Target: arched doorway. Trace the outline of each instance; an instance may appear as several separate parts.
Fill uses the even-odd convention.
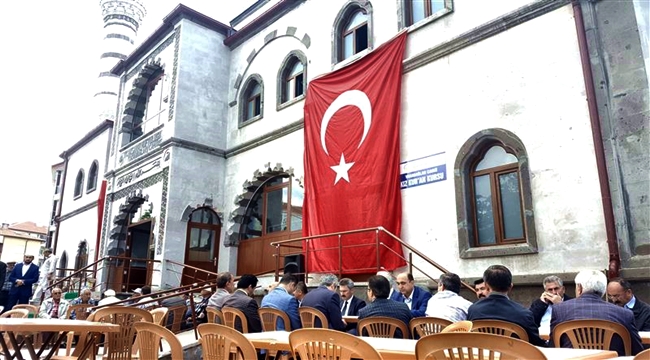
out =
[[[222,223],[217,213],[209,207],[199,207],[190,214],[188,221],[185,254],[185,264],[191,267],[186,266],[184,269],[182,283],[189,284],[201,280],[207,280],[204,272],[195,272],[192,267],[197,268],[213,272],[217,272],[221,232]]]

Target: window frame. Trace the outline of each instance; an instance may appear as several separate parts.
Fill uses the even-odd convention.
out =
[[[372,4],[366,0],[349,0],[342,8],[335,19],[332,29],[332,34],[331,38],[332,46],[332,67],[336,68],[353,61],[367,52],[372,50],[374,46],[374,42],[373,10]],[[343,58],[344,40],[344,34],[348,25],[355,14],[360,11],[367,16],[366,24],[367,28],[367,48],[355,53],[347,58]]]
[[[340,61],[352,58],[356,55],[367,49],[368,49],[368,45],[366,48],[359,50],[356,49],[357,45],[358,32],[362,27],[366,27],[366,37],[368,37],[368,21],[367,14],[364,14],[363,9],[359,9],[351,13],[350,13],[345,24],[346,24],[340,33],[341,40],[341,45],[339,48],[339,57]],[[365,16],[366,16],[366,21],[358,25],[348,29],[351,23],[354,18],[359,12]],[[349,56],[345,57],[345,39],[348,35],[352,35],[352,52]],[[365,42],[368,42],[367,38]]]
[[[241,89],[239,100],[239,128],[258,121],[263,118],[264,106],[264,85],[261,76],[258,74],[251,74],[244,84]],[[250,95],[256,84],[260,85],[259,104],[259,114],[252,117],[247,117],[248,113],[248,106],[251,99],[254,99]]]
[[[286,108],[304,99],[307,91],[307,59],[304,53],[298,50],[294,50],[289,53],[282,62],[282,65],[278,71],[277,82],[277,88],[276,111]],[[303,69],[302,73],[303,77],[303,93],[300,95],[290,99],[285,100],[286,92],[286,80],[292,68],[298,62],[302,63]]]
[[[86,186],[86,194],[90,193],[96,190],[98,181],[99,173],[99,169],[98,162],[99,161],[95,160],[91,163],[91,165],[89,169],[88,180]],[[92,177],[94,173],[94,180]],[[94,168],[94,172],[93,174],[93,170]]]
[[[417,29],[435,21],[454,12],[453,0],[444,0],[444,7],[443,9],[424,17],[422,20],[415,22],[412,21],[412,8],[411,4],[413,0],[399,0],[398,5],[398,28],[401,30],[408,27],[411,31]]]
[[[454,170],[454,177],[456,192],[459,256],[464,259],[500,256],[531,254],[538,252],[534,216],[530,170],[528,158],[523,142],[513,133],[504,129],[494,128],[481,131],[473,135],[460,149],[456,158]],[[475,167],[489,149],[495,145],[501,146],[504,150],[517,158],[517,163],[489,168],[494,173],[509,173],[515,168],[518,172],[521,212],[524,235],[524,239],[519,241],[507,241],[499,243],[477,246],[478,240],[474,204],[475,200],[473,186],[474,181]],[[491,178],[491,186],[494,186],[494,182]],[[499,204],[492,203],[493,208]],[[495,239],[499,237],[495,235]]]
[[[73,189],[73,201],[82,197],[84,191],[85,173],[83,169],[80,169],[77,174],[76,178],[75,179],[75,185]]]

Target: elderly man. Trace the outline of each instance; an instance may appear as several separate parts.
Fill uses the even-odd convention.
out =
[[[293,296],[298,280],[297,276],[289,273],[283,275],[279,283],[261,300],[261,308],[268,307],[284,311],[289,317],[291,329],[294,330],[302,328],[298,308],[298,300]],[[285,326],[284,322],[281,318],[276,325],[276,330],[285,330]]]
[[[469,307],[467,319],[471,321],[485,319],[490,319],[506,321],[519,325],[527,332],[530,343],[537,346],[545,346],[545,342],[540,338],[538,328],[535,323],[533,317],[532,312],[519,304],[509,299],[508,292],[513,288],[511,271],[506,267],[502,265],[491,265],[484,273],[484,279],[491,292],[487,297],[480,300]]]
[[[551,329],[550,338],[552,342],[556,326],[563,322],[572,320],[593,319],[601,319],[616,322],[626,327],[630,335],[632,343],[632,356],[643,350],[640,337],[634,323],[634,317],[632,311],[620,307],[602,300],[606,290],[607,282],[606,276],[602,272],[593,270],[585,270],[578,273],[575,279],[576,289],[576,299],[560,303],[554,306],[551,318]],[[614,336],[609,350],[614,350],[618,352],[619,356],[626,356],[623,343],[619,336]],[[563,336],[561,340],[561,347],[569,348],[573,347],[567,336]]]
[[[45,294],[45,298],[48,298],[50,294],[48,288],[50,285],[50,281],[54,279],[54,276],[56,268],[57,258],[53,253],[51,248],[47,248],[43,250],[44,261],[40,269],[38,281],[38,285],[36,289],[32,298],[32,302],[38,303],[41,299],[41,295]]]
[[[223,306],[225,299],[233,293],[234,289],[234,276],[229,272],[222,272],[217,277],[217,290],[210,298],[208,303],[208,307],[213,308],[220,310]]]
[[[427,316],[442,318],[454,322],[466,320],[468,310],[472,303],[459,295],[461,284],[460,278],[457,274],[451,273],[445,273],[440,276],[438,283],[438,291],[428,302],[426,313]]]
[[[303,299],[301,307],[311,307],[320,310],[325,316],[329,323],[329,327],[336,330],[344,330],[347,324],[343,321],[340,309],[340,296],[336,293],[336,289],[338,282],[338,278],[332,274],[324,274],[320,280],[320,286],[306,294]],[[319,320],[316,320],[316,326],[320,326]]]
[[[484,280],[482,278],[474,281],[474,285],[476,293],[477,299],[481,299],[486,297],[489,295],[490,291],[487,286]]]
[[[390,317],[401,321],[408,327],[410,321],[413,317],[410,310],[406,304],[390,300],[388,298],[391,286],[389,281],[384,277],[380,275],[376,275],[368,278],[368,298],[371,303],[359,311],[359,320],[371,317]],[[402,338],[402,334],[399,329],[395,334],[395,338]]]
[[[104,292],[104,298],[102,299],[98,302],[98,306],[101,306],[113,304],[121,301],[122,300],[117,297],[116,298],[116,293],[113,289],[109,289]],[[122,305],[124,304],[119,304]]]
[[[545,278],[543,281],[544,292],[541,294],[539,299],[535,299],[529,308],[533,314],[536,325],[547,330],[550,329],[550,322],[553,305],[558,304],[566,300],[572,299],[573,298],[565,294],[565,288],[563,285],[563,281],[558,277],[553,275]]]
[[[79,305],[84,304],[92,306],[98,306],[98,301],[92,298],[92,294],[91,289],[85,288],[80,291],[80,296],[74,299],[70,302],[70,306]],[[73,310],[70,315],[70,319],[76,319],[77,317],[76,310]]]
[[[52,296],[44,300],[41,305],[38,316],[39,318],[50,319],[67,319],[67,311],[70,305],[67,300],[61,299],[62,295],[62,291],[59,287],[54,287],[51,292]]]
[[[399,292],[393,292],[391,298],[393,300],[405,303],[411,311],[413,317],[420,317],[425,316],[428,302],[432,295],[428,292],[415,285],[413,274],[404,272],[398,275],[396,280]]]
[[[223,304],[223,307],[233,307],[242,311],[246,317],[249,333],[262,332],[262,326],[258,311],[259,307],[256,300],[252,297],[257,286],[258,280],[256,276],[250,274],[246,274],[241,276],[241,277],[237,283],[235,292],[230,296],[227,297]],[[236,329],[241,332],[241,327]]]
[[[16,265],[10,273],[9,281],[11,282],[12,286],[9,292],[9,299],[7,305],[7,309],[12,309],[15,304],[27,304],[32,294],[32,285],[37,282],[39,273],[39,267],[32,263],[34,256],[26,254],[22,263]]]
[[[632,310],[635,320],[635,324],[638,331],[650,331],[650,306],[634,296],[630,283],[622,278],[615,278],[608,283],[607,290],[607,295],[611,302],[621,307],[624,307]]]

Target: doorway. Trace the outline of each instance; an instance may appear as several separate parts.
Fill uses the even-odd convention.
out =
[[[150,284],[153,266],[150,260],[154,260],[154,244],[152,235],[154,223],[154,219],[148,219],[129,225],[127,234],[126,251],[124,255],[129,260],[125,260],[123,273],[122,286],[122,291],[129,292],[136,288]]]
[[[216,279],[216,274],[209,273],[217,273],[221,231],[221,222],[218,214],[208,207],[202,207],[193,211],[190,215],[187,228],[186,246],[185,253],[185,266],[183,272],[182,285],[185,285],[210,279]]]

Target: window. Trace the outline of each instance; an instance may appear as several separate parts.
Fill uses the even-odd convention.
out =
[[[401,22],[399,28],[409,27],[414,24],[422,25],[435,20],[453,11],[453,0],[400,0]]]
[[[57,214],[58,204],[58,200],[54,200],[51,214],[51,218],[50,225],[55,225],[55,218]]]
[[[88,248],[87,241],[85,240],[81,240],[78,246],[77,253],[75,259],[75,265],[74,267],[75,271],[79,270],[87,266],[88,264]],[[81,274],[78,275],[81,276]]]
[[[247,81],[244,86],[240,100],[242,105],[240,106],[241,112],[241,124],[246,123],[261,119],[263,115],[263,84],[259,75],[252,75]]]
[[[80,169],[77,175],[75,182],[74,193],[74,197],[75,199],[81,197],[83,188],[84,178],[84,173],[83,169]]]
[[[287,175],[280,175],[269,180],[258,190],[250,204],[243,224],[245,227],[243,234],[245,239],[260,237],[276,233],[302,230],[302,206],[304,193],[301,187],[291,183],[293,178]]]
[[[153,128],[161,123],[161,114],[165,108],[163,98],[163,86],[159,86],[164,76],[162,69],[158,69],[149,79],[144,87],[141,98],[142,103],[142,116],[138,116],[134,118],[130,141],[133,141],[142,136],[145,132],[145,124],[151,124]]]
[[[458,223],[463,225],[459,227],[459,245],[461,258],[466,258],[531,253],[537,252],[528,160],[523,143],[512,133],[502,129],[487,129],[475,135],[461,149],[456,160],[455,175],[456,187],[460,193],[457,206]]]
[[[365,0],[349,0],[347,5],[341,10],[336,18],[333,29],[332,45],[333,47],[333,64],[337,63],[349,58],[367,49],[372,49],[372,7],[369,1]]]
[[[87,184],[87,193],[89,193],[95,190],[97,186],[98,174],[98,163],[95,159],[91,165],[90,169],[89,170],[89,174]]]
[[[306,86],[306,58],[302,52],[296,51],[292,51],[285,59],[283,62],[278,75],[278,94],[280,94],[278,103],[278,107],[284,104],[289,104],[304,97]]]
[[[148,132],[165,122],[163,120],[167,115],[167,90],[164,85],[165,79],[165,75],[163,67],[158,61],[144,66],[137,78],[133,81],[133,86],[126,100],[126,105],[124,110],[120,132],[122,139],[122,147],[138,139]]]
[[[62,172],[61,170],[57,170],[55,176],[55,194],[58,194],[60,191],[60,185]]]

